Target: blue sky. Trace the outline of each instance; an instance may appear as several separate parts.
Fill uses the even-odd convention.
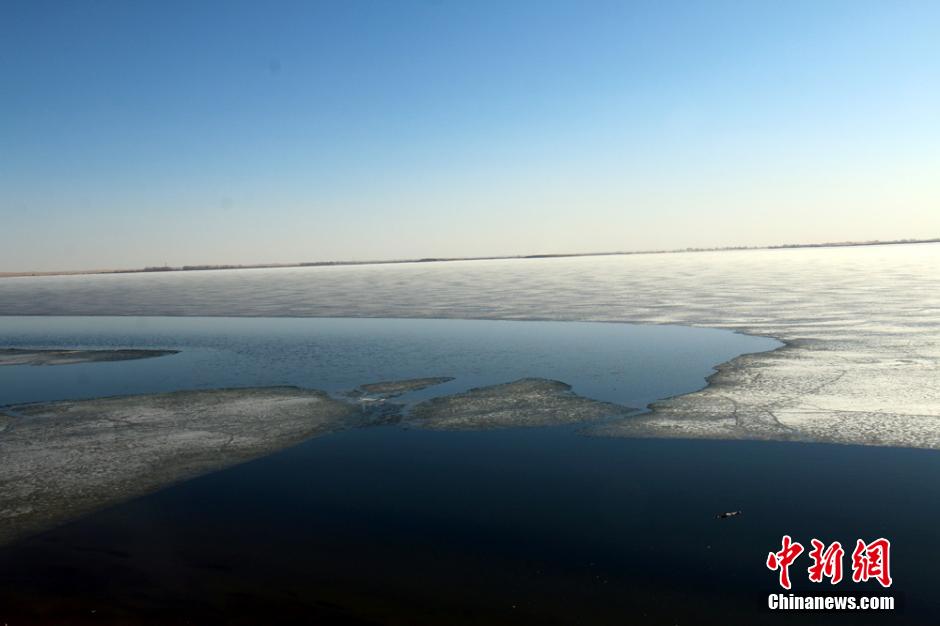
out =
[[[0,271],[125,267],[163,264],[272,262],[619,250],[940,236],[940,4],[933,2],[296,2],[5,2],[0,9]]]

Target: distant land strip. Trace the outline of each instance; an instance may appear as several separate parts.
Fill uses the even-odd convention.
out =
[[[196,265],[170,266],[151,266],[133,269],[115,269],[7,272],[0,272],[0,278],[39,276],[51,276],[169,272],[250,269],[370,265],[455,262],[462,261],[505,260],[614,256],[756,250],[873,246],[913,244],[940,243],[940,237],[929,239],[905,239],[885,241],[880,240],[772,245],[764,246],[692,247],[675,249],[571,253],[553,253],[518,255],[461,257],[433,257],[409,259],[350,261],[322,261],[287,263]]]

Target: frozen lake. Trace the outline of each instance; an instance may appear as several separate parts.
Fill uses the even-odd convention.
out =
[[[121,503],[0,549],[0,617],[82,615],[107,607],[112,621],[140,613],[253,623],[272,613],[337,622],[466,623],[623,623],[635,615],[654,623],[690,623],[705,612],[732,622],[791,623],[791,616],[767,614],[762,605],[775,583],[763,560],[784,533],[851,543],[857,537],[890,537],[899,612],[850,616],[848,623],[927,623],[936,617],[934,564],[940,552],[934,521],[940,510],[940,406],[940,245],[925,245],[210,272],[0,279],[2,347],[167,348],[180,354],[118,363],[0,368],[0,402],[7,403],[258,384],[296,384],[337,393],[367,381],[418,376],[455,376],[455,380],[402,398],[407,403],[525,376],[559,378],[587,397],[634,406],[685,393],[657,403],[653,412],[591,427],[558,427],[447,433],[382,425],[327,434],[284,451]],[[715,512],[744,510],[738,519],[715,521]],[[843,581],[839,593],[877,592]],[[699,392],[713,364],[732,358]],[[664,326],[581,323],[590,321],[639,322]],[[814,589],[800,576],[795,589]],[[307,317],[384,319],[293,319]]]
[[[685,441],[583,436],[584,424],[455,432],[401,427],[395,423],[342,430],[310,439],[294,447],[128,500],[132,493],[101,499],[100,482],[76,480],[104,469],[73,448],[67,475],[11,477],[14,455],[7,453],[0,468],[1,501],[25,481],[65,485],[61,501],[80,493],[81,500],[112,505],[51,530],[0,547],[0,618],[12,624],[72,620],[86,615],[111,624],[147,616],[156,622],[261,623],[275,613],[281,620],[338,623],[476,624],[621,624],[635,617],[651,623],[688,623],[705,613],[733,622],[788,623],[792,616],[767,614],[762,603],[777,579],[763,564],[783,532],[851,542],[854,537],[888,536],[894,543],[895,596],[910,599],[890,622],[917,624],[935,614],[933,564],[940,547],[932,522],[940,512],[940,455],[924,450],[741,441]],[[0,317],[4,341],[10,347],[162,348],[180,353],[133,361],[0,368],[0,404],[249,385],[301,385],[324,389],[338,396],[363,382],[408,377],[453,376],[454,380],[393,399],[407,404],[530,375],[566,380],[578,394],[634,407],[700,388],[714,365],[745,352],[773,349],[778,342],[714,329],[627,324],[399,319]],[[841,584],[840,593],[877,592],[875,585]],[[853,615],[853,623],[885,623],[885,615]],[[738,519],[716,521],[715,514],[727,510],[745,511]],[[804,577],[794,577],[796,590],[814,590]]]
[[[715,378],[711,389],[660,405],[649,418],[620,428],[606,428],[604,435],[776,439],[940,448],[940,244],[902,245],[594,257],[279,269],[0,279],[0,315],[147,315],[297,316],[519,319],[635,322],[715,327],[774,337],[790,344],[787,349],[738,360]]]

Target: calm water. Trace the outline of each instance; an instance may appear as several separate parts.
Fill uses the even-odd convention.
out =
[[[146,616],[153,623],[517,623],[548,624],[701,623],[703,614],[737,623],[928,622],[936,615],[933,565],[940,551],[934,525],[940,510],[940,456],[928,451],[766,443],[603,439],[580,436],[569,427],[450,433],[381,427],[338,433],[108,509],[0,550],[0,618],[9,623],[120,623]],[[339,391],[370,380],[452,374],[458,380],[407,399],[531,375],[564,379],[582,394],[635,406],[701,386],[711,366],[741,352],[770,349],[776,342],[714,330],[611,324],[437,320],[80,318],[1,318],[3,343],[16,346],[163,347],[183,349],[180,355],[134,362],[53,367],[7,367],[0,371],[0,402],[12,402],[225,385],[296,384]],[[851,544],[856,537],[893,539],[895,594],[904,606],[892,615],[772,615],[762,608],[776,580],[763,561],[785,532],[807,543],[812,536]],[[743,509],[740,518],[717,522],[716,512]],[[878,590],[843,582],[844,593]],[[809,587],[797,568],[795,587]]]
[[[290,318],[0,317],[0,342],[7,347],[164,348],[181,350],[180,354],[153,359],[50,367],[4,367],[0,372],[0,404],[199,388],[274,385],[298,385],[337,393],[369,382],[433,376],[453,376],[455,381],[406,396],[408,401],[529,377],[553,378],[572,384],[578,394],[641,408],[655,400],[701,388],[714,366],[743,353],[769,350],[782,345],[777,341],[714,329],[620,324],[456,320]]]

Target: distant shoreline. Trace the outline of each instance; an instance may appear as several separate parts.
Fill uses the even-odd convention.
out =
[[[114,269],[10,272],[0,272],[0,278],[109,274],[172,272],[222,270],[315,267],[340,266],[377,265],[417,263],[432,263],[489,260],[511,260],[639,255],[734,251],[872,246],[915,244],[940,243],[940,237],[929,239],[908,239],[885,241],[876,240],[870,241],[833,242],[813,244],[787,244],[763,246],[740,246],[633,251],[592,252],[580,253],[554,253],[518,255],[463,257],[438,257],[388,260],[342,261],[322,261],[287,263],[162,266],[155,266],[132,269]]]

